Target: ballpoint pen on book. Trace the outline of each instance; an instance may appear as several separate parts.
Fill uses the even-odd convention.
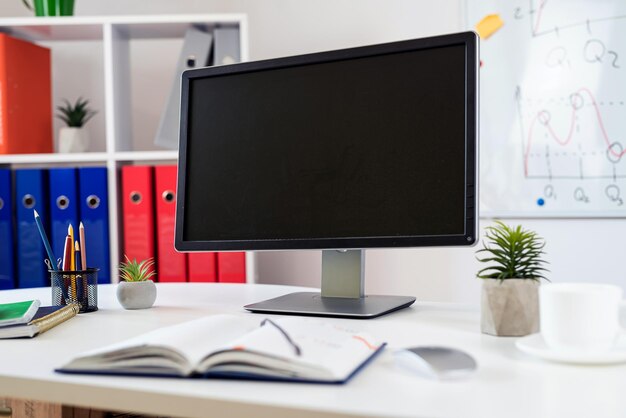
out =
[[[49,261],[51,265],[50,270],[58,270],[58,267],[55,261],[56,259],[53,253],[42,223],[40,216],[36,210],[34,210],[34,215],[35,221],[45,248],[48,256]]]

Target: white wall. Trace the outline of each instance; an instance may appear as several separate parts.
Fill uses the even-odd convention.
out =
[[[251,59],[259,59],[452,32],[463,29],[461,0],[253,0],[77,0],[76,15],[244,12],[249,16]],[[474,257],[475,248],[376,250],[367,251],[366,272],[367,291],[371,293],[413,294],[420,300],[430,300],[478,303],[480,283],[474,276],[479,267]],[[626,219],[526,219],[509,221],[534,229],[547,240],[547,257],[550,262],[550,278],[554,281],[589,281],[617,283],[626,289],[626,274],[623,261],[626,246],[622,240],[626,233]],[[149,146],[166,91],[152,88],[157,85],[170,82],[172,67],[155,67],[153,60],[144,63],[140,60],[134,60],[133,105],[136,142],[139,149]],[[318,251],[262,253],[259,257],[259,273],[262,282],[318,286],[319,282],[321,257]],[[28,16],[19,0],[4,0],[0,16]],[[176,43],[170,43],[162,50],[161,61],[176,57]],[[87,72],[82,76],[76,75],[72,83],[91,83]],[[155,44],[145,46],[147,56],[154,56]]]

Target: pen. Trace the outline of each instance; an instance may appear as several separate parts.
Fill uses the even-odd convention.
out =
[[[84,226],[82,222],[80,222],[79,229],[80,248],[81,252],[81,268],[84,270],[88,269],[87,268],[86,254],[85,235],[85,230]]]
[[[65,240],[63,259],[62,264],[62,270],[67,271],[71,270],[71,260],[72,244],[72,240],[70,236],[68,235]]]
[[[71,239],[71,246],[70,251],[71,249],[70,262],[70,270],[75,270],[76,266],[74,247],[73,242],[74,244],[74,233],[73,226],[69,223],[68,230],[68,234]]]
[[[34,214],[35,221],[45,248],[49,258],[51,266],[51,270],[58,270],[55,260],[56,260],[53,253],[49,242],[43,226],[42,222],[38,213],[35,209]]]

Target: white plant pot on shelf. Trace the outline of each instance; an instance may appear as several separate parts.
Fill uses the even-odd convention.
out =
[[[85,152],[89,148],[90,140],[88,132],[83,127],[62,127],[59,132],[59,153],[76,153]]]

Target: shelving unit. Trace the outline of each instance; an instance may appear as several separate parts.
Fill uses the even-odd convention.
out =
[[[52,49],[54,58],[55,44],[76,41],[96,42],[103,52],[102,84],[104,91],[104,108],[100,111],[104,116],[105,135],[104,152],[92,152],[68,154],[53,153],[45,154],[0,155],[0,165],[14,167],[28,166],[105,165],[108,170],[111,271],[116,271],[120,255],[120,224],[119,175],[121,166],[134,163],[151,164],[176,163],[177,151],[164,150],[138,151],[133,149],[131,93],[132,75],[130,43],[135,40],[158,39],[182,39],[190,25],[210,30],[220,27],[233,27],[239,30],[241,60],[248,60],[248,32],[246,14],[205,14],[200,15],[103,16],[83,17],[41,17],[0,19],[0,31],[25,40],[44,43]],[[253,253],[247,253],[247,282],[255,282],[255,265]],[[172,84],[154,86],[168,91]]]

